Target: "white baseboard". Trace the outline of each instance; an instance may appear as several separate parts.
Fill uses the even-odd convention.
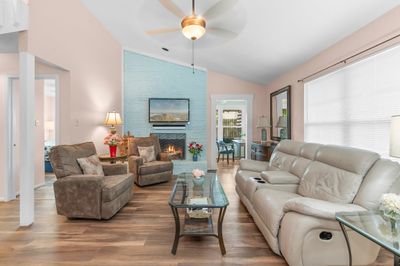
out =
[[[34,189],[37,189],[43,186],[45,186],[45,182],[41,182],[43,183],[40,183],[34,186]],[[19,196],[20,192],[19,194],[19,191],[16,192],[16,197]]]

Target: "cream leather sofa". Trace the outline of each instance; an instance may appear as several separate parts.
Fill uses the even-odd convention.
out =
[[[272,154],[270,162],[263,162],[248,160],[241,160],[236,176],[236,191],[270,246],[275,253],[284,257],[290,266],[348,265],[347,247],[338,223],[335,219],[335,213],[345,211],[363,211],[376,209],[381,194],[391,192],[400,193],[400,164],[382,158],[376,153],[369,151],[345,147],[307,143],[286,140],[280,142]],[[354,265],[367,265],[374,262],[379,252],[379,247],[356,233],[349,230],[348,234],[350,239]]]

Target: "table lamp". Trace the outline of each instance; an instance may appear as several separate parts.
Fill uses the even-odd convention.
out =
[[[287,137],[287,116],[279,116],[278,122],[277,122],[276,126],[277,128],[281,128],[280,133],[280,138],[282,139],[286,139]]]
[[[261,128],[261,141],[263,142],[267,141],[267,133],[266,128],[270,128],[271,127],[268,119],[266,116],[263,115],[258,118],[257,127],[257,128]]]
[[[122,125],[123,123],[121,117],[119,113],[115,111],[111,112],[108,112],[106,116],[106,118],[104,122],[105,125],[111,126],[110,129],[111,134],[115,134],[116,133],[116,129],[115,126],[118,125]]]
[[[391,117],[391,121],[390,138],[390,156],[395,157],[400,157],[400,115],[396,115]]]

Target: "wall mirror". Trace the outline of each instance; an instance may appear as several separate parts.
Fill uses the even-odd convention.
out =
[[[271,132],[271,139],[274,140],[291,139],[291,107],[290,98],[291,100],[290,91],[291,87],[288,86],[281,89],[270,94],[270,110]]]

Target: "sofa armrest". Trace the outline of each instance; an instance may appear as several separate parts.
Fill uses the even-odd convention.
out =
[[[135,178],[137,177],[139,171],[139,167],[143,165],[143,158],[142,158],[138,156],[131,156],[128,158],[129,172],[133,174],[134,174]]]
[[[240,165],[239,169],[243,170],[247,170],[256,172],[260,172],[269,170],[269,163],[267,162],[253,160],[247,159],[241,159],[240,161]]]
[[[160,161],[171,161],[169,154],[170,153],[164,152],[160,152],[159,155]]]
[[[291,174],[290,172],[277,170],[279,171],[264,171],[261,173],[261,177],[269,183],[272,184],[298,184],[300,183],[300,179],[295,175]]]
[[[117,164],[103,163],[102,165],[105,176],[121,175],[126,174],[128,173],[127,168],[128,167],[124,164]]]
[[[314,217],[319,218],[331,220],[335,220],[335,214],[338,212],[346,212],[363,211],[367,211],[366,209],[358,205],[352,204],[335,203],[311,198],[303,197],[298,197],[300,198],[295,198],[287,201],[283,207],[283,210],[285,213],[290,212],[295,212]]]
[[[90,218],[101,219],[101,199],[104,176],[84,175],[72,175],[58,179],[54,184],[54,189],[56,201],[57,212],[68,217],[75,218]]]

